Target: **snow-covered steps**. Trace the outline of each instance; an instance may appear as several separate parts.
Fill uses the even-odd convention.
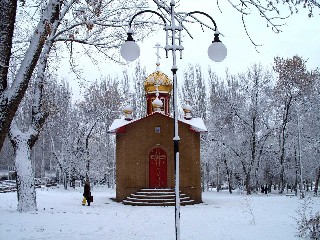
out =
[[[174,206],[175,204],[175,193],[174,189],[142,189],[137,192],[133,194],[132,194],[124,200],[123,199],[123,204],[127,205],[138,206]],[[180,203],[182,206],[187,205],[191,205],[195,204],[194,200],[193,200],[188,196],[185,194],[180,192]]]

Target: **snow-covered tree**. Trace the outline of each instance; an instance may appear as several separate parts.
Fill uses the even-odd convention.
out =
[[[83,176],[87,175],[92,178],[98,180],[105,179],[112,185],[115,167],[114,158],[114,139],[107,131],[112,122],[119,114],[120,105],[123,98],[120,93],[118,80],[110,78],[103,79],[100,83],[95,82],[90,86],[85,93],[85,100],[76,105],[79,112],[79,119],[82,123],[79,127],[82,129],[77,142],[77,148],[78,162],[79,166],[85,166],[78,169],[79,173]]]
[[[132,106],[134,110],[134,117],[136,118],[140,118],[145,116],[146,114],[146,102],[144,86],[143,84],[146,77],[147,77],[146,73],[146,69],[138,62],[135,67],[134,77],[133,75],[132,78],[133,85],[132,100]]]
[[[319,74],[317,70],[308,71],[306,67],[306,61],[298,56],[293,56],[295,57],[286,59],[278,57],[274,58],[274,70],[277,75],[277,82],[275,88],[275,101],[277,104],[277,122],[279,122],[277,134],[278,134],[279,154],[278,158],[280,169],[279,175],[280,193],[284,192],[285,184],[285,170],[286,156],[288,153],[286,148],[288,147],[287,141],[289,140],[290,132],[289,124],[293,121],[293,113],[299,111],[304,102],[304,96],[313,85],[319,77]]]
[[[80,44],[84,46],[84,53],[89,55],[93,54],[92,49],[95,49],[108,58],[115,59],[112,49],[116,49],[125,38],[126,33],[117,29],[127,25],[128,16],[132,16],[135,12],[146,5],[146,1],[130,1],[124,0],[110,1],[106,2],[102,1],[50,0],[37,2],[21,1],[16,0],[14,1],[1,1],[1,36],[0,49],[1,55],[0,86],[0,133],[0,147],[2,147],[5,138],[9,130],[12,120],[25,93],[32,75],[37,64],[43,47],[46,42],[54,42],[56,50],[65,44],[71,56],[73,56],[75,44]],[[10,79],[10,71],[13,66],[9,59],[16,59],[17,73]],[[33,30],[25,31],[21,30],[27,26],[22,24],[22,20],[24,22],[29,21],[30,26],[36,25]],[[74,68],[76,63],[74,58],[71,58],[70,62]],[[23,18],[18,14],[23,14],[27,12],[23,17],[29,16],[29,18]],[[17,49],[14,55],[12,55],[12,49]],[[28,36],[21,36],[22,33]],[[14,33],[21,33],[14,35]]]
[[[211,177],[209,173],[216,175],[214,183],[215,182],[218,190],[219,190],[223,182],[227,181],[229,186],[233,185],[232,175],[239,176],[239,168],[240,170],[239,160],[243,158],[243,155],[241,151],[241,145],[239,144],[241,137],[241,131],[238,131],[235,117],[230,106],[232,102],[234,106],[237,104],[242,105],[242,98],[239,91],[239,84],[235,78],[227,74],[227,84],[209,69],[209,91],[210,89],[208,104],[208,118],[207,123],[208,133],[205,139],[204,154],[205,152],[204,160],[207,166],[211,167],[211,170],[207,169],[207,177]],[[239,178],[234,181],[238,182]],[[231,188],[228,189],[231,193]]]
[[[206,87],[203,75],[200,66],[198,65],[195,66],[189,65],[187,70],[184,73],[184,80],[182,84],[182,105],[189,104],[192,108],[192,114],[196,117],[201,117],[206,122],[207,106],[207,98]]]
[[[232,174],[242,175],[247,194],[251,193],[252,187],[258,185],[257,176],[259,169],[261,158],[263,154],[265,145],[272,132],[269,125],[268,103],[269,101],[268,93],[270,88],[271,74],[259,65],[253,65],[246,73],[235,76],[231,76],[227,74],[227,85],[219,83],[211,72],[209,75],[211,79],[210,84],[210,114],[208,127],[209,127],[209,140],[214,144],[218,145],[220,150],[218,154],[220,163],[224,167],[229,185],[231,186],[230,181]],[[237,170],[235,170],[234,166],[237,166]],[[239,169],[243,170],[240,173]]]
[[[39,18],[39,22],[32,37],[31,37],[29,46],[26,51],[16,74],[12,78],[12,85],[9,84],[10,79],[9,78],[10,64],[11,52],[13,49],[13,35],[16,17],[18,1],[1,1],[1,13],[5,21],[1,21],[2,25],[1,26],[3,39],[0,43],[1,59],[1,70],[0,109],[1,114],[0,115],[0,147],[2,147],[5,138],[8,132],[13,118],[25,93],[37,63],[46,39],[49,34],[51,24],[53,24],[59,15],[59,11],[60,1],[52,0],[47,3],[42,9],[43,15]]]
[[[44,124],[50,112],[49,106],[44,103],[49,99],[45,99],[44,87],[47,76],[45,76],[45,70],[47,66],[48,55],[52,46],[51,42],[47,42],[40,56],[37,72],[33,87],[34,87],[31,103],[27,104],[26,106],[29,110],[25,110],[21,115],[29,114],[29,119],[20,119],[20,124],[22,127],[17,124],[17,121],[12,122],[9,134],[11,142],[13,146],[15,155],[15,166],[17,178],[18,211],[32,211],[37,210],[36,203],[34,175],[34,171],[31,159],[31,150],[38,138]]]
[[[71,177],[71,168],[74,159],[71,146],[73,146],[74,142],[74,136],[78,129],[77,126],[78,123],[77,118],[78,116],[76,111],[72,105],[71,98],[71,92],[70,88],[68,84],[64,79],[62,81],[52,84],[50,92],[50,100],[53,104],[54,108],[54,114],[50,115],[44,129],[44,135],[48,137],[47,141],[50,145],[49,152],[47,153],[48,159],[52,158],[52,165],[54,169],[58,172],[58,179],[59,183],[63,183],[66,189],[68,185],[70,175]]]

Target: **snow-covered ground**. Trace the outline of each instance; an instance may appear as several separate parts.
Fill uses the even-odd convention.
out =
[[[38,213],[20,213],[16,211],[17,202],[15,193],[0,193],[0,239],[54,239],[101,240],[105,239],[118,240],[170,240],[175,238],[174,225],[174,207],[138,207],[126,206],[112,201],[111,198],[115,197],[115,190],[99,186],[92,189],[94,201],[90,207],[81,205],[82,195],[82,188],[65,190],[61,187],[59,188],[43,190],[37,189]],[[231,195],[227,192],[218,192],[213,191],[203,193],[203,204],[181,207],[181,240],[192,240],[214,239],[223,240],[285,240],[298,239],[295,227],[298,207],[303,201],[296,197],[275,194],[265,195],[259,194],[248,196],[237,193]],[[320,198],[313,198],[313,212],[320,211]]]

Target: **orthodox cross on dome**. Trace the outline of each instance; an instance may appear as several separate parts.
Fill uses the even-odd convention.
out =
[[[160,60],[161,58],[159,53],[159,49],[163,48],[162,47],[159,43],[157,43],[154,48],[158,49],[157,50],[156,54],[157,58],[156,66],[157,65],[156,71],[157,71],[161,70],[159,68],[160,64]]]

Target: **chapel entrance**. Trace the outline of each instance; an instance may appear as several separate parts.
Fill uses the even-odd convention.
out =
[[[149,187],[152,188],[166,188],[167,186],[167,155],[165,151],[161,148],[157,147],[157,148],[152,149],[150,153],[149,154]]]

